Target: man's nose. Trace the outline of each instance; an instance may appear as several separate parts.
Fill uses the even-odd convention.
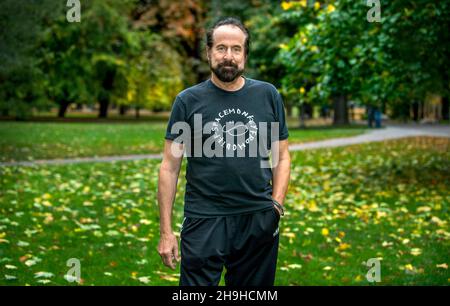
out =
[[[225,59],[230,58],[234,57],[233,56],[231,49],[232,48],[228,48],[225,53],[224,56]]]

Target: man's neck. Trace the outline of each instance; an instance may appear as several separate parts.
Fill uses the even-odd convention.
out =
[[[223,82],[218,79],[214,73],[212,73],[211,76],[211,81],[218,87],[224,90],[229,91],[236,91],[240,89],[245,85],[245,81],[244,77],[241,76],[237,78],[231,82]]]

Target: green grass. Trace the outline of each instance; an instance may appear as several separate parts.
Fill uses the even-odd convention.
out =
[[[436,265],[449,263],[449,228],[450,144],[449,139],[429,138],[410,138],[402,140],[367,144],[334,149],[300,152],[293,155],[292,179],[286,204],[289,209],[289,214],[282,224],[282,234],[283,240],[279,262],[278,284],[309,285],[342,285],[369,284],[364,277],[369,269],[362,263],[371,258],[381,258],[382,284],[415,285],[448,284],[450,275],[447,269]],[[288,268],[291,263],[301,264],[301,269]]]
[[[143,123],[70,123],[0,122],[0,161],[65,158],[99,156],[158,153],[162,151],[163,146],[166,123],[149,122]],[[290,143],[294,143],[340,137],[352,136],[364,133],[365,129],[360,127],[336,128],[309,128],[304,130],[290,129]]]
[[[107,118],[98,118],[98,112],[88,112],[70,111],[65,114],[65,117],[61,118],[57,117],[57,112],[36,112],[31,118],[32,120],[43,121],[52,121],[67,122],[74,121],[87,122],[91,121],[114,122],[126,121],[153,122],[167,122],[170,116],[170,112],[164,112],[148,114],[141,112],[139,118],[136,118],[134,111],[131,111],[124,115],[121,115],[116,112],[109,112]]]
[[[161,152],[164,140],[165,124],[159,123],[35,123],[0,122],[0,161],[64,158],[78,157],[157,153]]]
[[[287,215],[280,223],[280,248],[276,281],[276,285],[370,285],[365,278],[368,268],[362,264],[370,258],[381,258],[381,285],[414,285],[423,284],[448,285],[450,275],[444,264],[449,264],[449,227],[450,144],[448,139],[432,138],[412,138],[402,140],[292,153],[292,178],[286,203]],[[156,250],[159,230],[156,197],[157,176],[159,161],[144,161],[29,167],[1,167],[0,222],[0,285],[49,284],[68,285],[63,276],[70,269],[65,265],[69,258],[80,258],[82,285],[177,285],[179,269],[173,271],[164,267]],[[182,172],[176,199],[174,215],[174,230],[178,231],[182,218],[182,199],[185,181]],[[36,272],[48,272],[54,274],[41,278],[35,278]]]

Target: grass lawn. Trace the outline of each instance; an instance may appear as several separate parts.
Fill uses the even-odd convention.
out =
[[[19,160],[46,159],[117,155],[158,153],[162,151],[166,124],[161,122],[133,123],[47,123],[25,122],[0,122],[0,162]],[[296,143],[330,138],[354,136],[363,133],[366,129],[362,127],[351,127],[335,129],[331,128],[309,128],[304,130],[290,129],[290,143]]]
[[[276,285],[369,285],[365,277],[369,268],[362,263],[371,258],[380,258],[381,264],[381,285],[402,284],[425,284],[448,285],[450,277],[447,266],[449,262],[450,142],[447,138],[412,138],[402,140],[292,153],[292,178],[286,203],[287,215],[280,223],[280,248]],[[0,222],[0,285],[69,284],[63,277],[69,269],[65,263],[71,258],[78,258],[81,262],[82,285],[177,285],[179,269],[173,271],[163,266],[156,251],[159,231],[156,189],[159,160],[30,167],[1,167]],[[174,212],[174,229],[178,231],[182,218],[182,196],[184,192],[184,174],[181,174]]]
[[[0,122],[0,142],[1,148],[0,161],[19,160],[45,159],[79,157],[116,155],[146,153],[159,153],[162,147],[165,124],[161,123],[137,123],[133,124],[121,123],[64,123]]]

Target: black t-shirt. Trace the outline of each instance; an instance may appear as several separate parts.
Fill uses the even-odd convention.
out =
[[[262,162],[269,160],[265,150],[257,150],[256,155],[250,152],[251,145],[270,149],[271,141],[288,139],[288,135],[282,98],[274,86],[269,83],[243,77],[246,83],[241,89],[234,91],[226,91],[216,86],[210,79],[184,90],[176,97],[168,125],[165,138],[191,145],[186,150],[187,159],[185,203],[184,210],[186,217],[210,217],[248,213],[272,207],[272,172],[270,167],[261,167]],[[176,122],[186,122],[191,129],[187,139],[179,140],[184,132],[173,127]],[[207,155],[203,152],[193,151],[194,142],[206,148],[217,149],[224,154]],[[267,134],[263,132],[265,122],[267,127]],[[278,125],[278,134],[276,128],[272,128],[273,124]],[[197,123],[201,114],[201,126]],[[208,128],[204,130],[198,129],[199,126]],[[232,158],[226,155],[233,154]]]

